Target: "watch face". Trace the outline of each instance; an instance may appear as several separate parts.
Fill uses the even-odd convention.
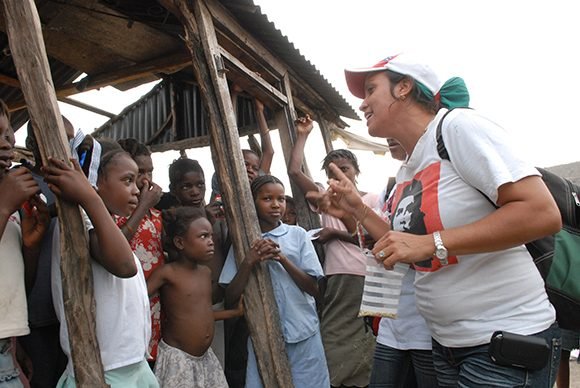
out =
[[[439,260],[447,258],[448,254],[447,250],[444,248],[438,248],[436,251],[435,255]]]

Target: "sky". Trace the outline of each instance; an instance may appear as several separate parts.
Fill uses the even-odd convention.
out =
[[[370,66],[387,56],[400,52],[409,52],[427,59],[443,78],[460,75],[465,81],[471,94],[471,106],[486,115],[506,129],[512,138],[514,145],[532,164],[543,167],[579,161],[580,128],[576,114],[580,100],[580,79],[578,39],[580,32],[574,1],[503,0],[474,1],[454,0],[409,0],[401,1],[379,0],[296,0],[289,2],[274,0],[254,0],[262,11],[357,111],[361,101],[349,93],[344,80],[344,68]],[[361,190],[380,192],[389,175],[394,175],[399,165],[388,156],[376,156],[369,152],[356,151],[362,171],[358,180]],[[73,97],[116,114],[151,89],[152,85],[148,84],[124,93],[108,88]],[[63,113],[72,121],[74,126],[88,132],[104,123],[107,118],[60,103]],[[306,149],[306,159],[315,180],[324,182],[325,178],[319,167],[325,151],[318,131],[310,136]],[[178,156],[177,151],[154,155],[154,179],[167,190],[167,165]],[[276,152],[272,172],[286,182],[285,166],[276,130],[272,134]],[[209,181],[213,168],[208,148],[188,151],[189,156],[199,160]],[[367,136],[365,121],[347,120],[352,132]],[[377,166],[381,166],[382,179],[376,177]],[[333,145],[335,149],[345,147],[337,140]],[[24,144],[21,132],[16,142]]]

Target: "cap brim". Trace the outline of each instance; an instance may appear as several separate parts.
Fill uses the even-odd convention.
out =
[[[356,97],[363,99],[365,98],[365,90],[364,86],[367,75],[370,73],[387,70],[382,66],[381,68],[374,68],[352,69],[345,69],[345,76],[347,85],[350,92]]]

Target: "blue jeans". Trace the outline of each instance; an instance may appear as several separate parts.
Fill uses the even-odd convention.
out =
[[[426,388],[437,387],[437,382],[436,375],[433,363],[432,352],[427,350],[400,350],[377,343],[375,351],[370,383],[369,388],[408,388],[413,387]],[[412,379],[407,378],[411,376]]]
[[[561,348],[561,341],[560,328],[555,324],[534,336],[546,339],[551,348],[551,358],[543,369],[533,371],[522,368],[496,365],[491,359],[488,353],[489,344],[460,348],[452,348],[446,347],[433,340],[433,359],[440,387],[518,387],[549,388],[553,387],[559,365]]]

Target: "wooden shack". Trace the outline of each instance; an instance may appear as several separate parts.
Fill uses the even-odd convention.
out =
[[[151,145],[153,150],[181,149],[210,145],[215,168],[221,182],[227,217],[237,257],[243,257],[251,241],[260,236],[254,208],[241,205],[252,201],[240,151],[239,136],[257,131],[255,122],[249,114],[251,103],[240,104],[242,112],[236,116],[232,110],[228,85],[234,82],[241,86],[249,97],[257,97],[267,106],[270,126],[279,130],[284,156],[288,159],[294,138],[293,123],[299,114],[310,114],[319,124],[327,150],[331,149],[330,132],[346,128],[342,117],[359,119],[354,110],[318,71],[267,18],[251,0],[36,0],[4,0],[0,22],[0,97],[6,101],[12,113],[12,126],[17,129],[32,116],[41,129],[37,136],[45,142],[43,157],[67,154],[56,99],[102,114],[106,112],[70,98],[78,93],[111,85],[123,91],[154,80],[162,80],[151,94],[157,98],[156,103],[147,105],[141,125],[115,127],[129,112],[124,112],[101,129],[112,137],[135,137]],[[264,385],[270,387],[291,387],[291,381],[268,272],[259,267],[248,286],[245,298],[246,312]],[[90,266],[64,265],[67,260],[63,254],[63,284],[67,277],[84,279],[79,290],[64,295],[84,313],[66,311],[69,327],[91,313]],[[94,335],[93,340],[71,339],[77,379],[80,386],[103,386],[102,373],[93,362]],[[298,199],[299,216],[305,225],[316,226],[319,219],[309,213],[297,188],[292,186],[293,195]],[[70,334],[80,336],[95,328],[89,325]],[[61,221],[61,227],[65,229],[77,224]],[[65,289],[76,286],[64,284]]]

